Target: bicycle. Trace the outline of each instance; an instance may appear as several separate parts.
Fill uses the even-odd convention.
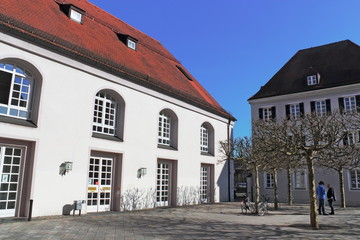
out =
[[[255,211],[255,206],[253,202],[250,202],[249,198],[247,195],[244,200],[240,202],[240,206],[242,213],[248,214],[246,213],[250,212],[248,213],[254,213]]]
[[[259,215],[262,216],[266,214],[267,212],[268,214],[268,204],[269,198],[267,194],[265,194],[261,196],[261,200],[262,199],[258,206],[259,206],[258,212],[259,210]]]

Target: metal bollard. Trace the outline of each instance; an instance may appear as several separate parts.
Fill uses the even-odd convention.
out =
[[[33,199],[30,199],[29,211],[28,216],[28,221],[31,221],[32,219],[32,213],[33,203]]]

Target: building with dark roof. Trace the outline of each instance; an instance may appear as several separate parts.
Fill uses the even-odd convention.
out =
[[[224,201],[230,196],[228,177],[229,166],[225,163],[217,164],[222,157],[219,151],[218,142],[230,138],[235,118],[225,110],[221,106],[161,43],[85,0],[9,0],[1,3],[0,12],[0,175],[0,217],[29,215],[30,200],[33,200],[33,216],[68,214],[74,200],[81,200],[83,212],[112,211]]]
[[[300,50],[255,94],[248,100],[251,105],[252,116],[252,120],[283,119],[287,117],[298,117],[302,114],[315,112],[318,114],[325,114],[340,108],[346,111],[357,109],[360,105],[360,46],[348,40],[347,40],[321,46]],[[346,169],[344,170],[346,200],[348,205],[358,205],[359,192],[360,186],[360,170],[353,169],[353,170]],[[292,173],[294,201],[303,203],[308,201],[308,187],[307,170],[305,169],[297,169]],[[339,190],[339,182],[337,173],[329,169],[316,169],[316,182],[321,180],[332,185]],[[264,173],[261,177],[260,184],[263,192],[273,194],[273,179],[272,175],[268,173]],[[279,182],[280,201],[287,202],[287,183],[285,174],[280,175],[284,180]],[[358,144],[360,140],[359,133],[353,133],[353,138]]]

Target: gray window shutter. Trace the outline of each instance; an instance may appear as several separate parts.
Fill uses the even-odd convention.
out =
[[[315,101],[311,101],[310,104],[311,109],[311,113],[315,113]]]
[[[259,108],[259,119],[263,119],[263,108]]]
[[[277,118],[276,117],[276,108],[274,105],[272,108],[271,106],[272,118],[273,119]]]
[[[356,106],[357,112],[360,112],[360,95],[357,95],[355,96],[356,100]]]
[[[299,103],[300,113],[301,116],[304,116],[304,103]]]
[[[342,97],[340,98],[338,98],[339,107],[340,113],[343,113],[344,111],[344,98]]]
[[[329,114],[330,116],[331,112],[331,100],[330,99],[326,99],[325,101],[326,105],[326,110],[327,114]]]
[[[290,105],[285,105],[286,117],[288,119],[290,119]]]

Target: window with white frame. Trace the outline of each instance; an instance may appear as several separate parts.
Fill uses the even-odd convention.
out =
[[[79,12],[73,9],[70,9],[70,19],[71,19],[79,23],[83,22],[82,21],[82,14]]]
[[[349,170],[350,178],[350,183],[351,189],[360,189],[360,169],[355,169],[353,170]]]
[[[324,100],[320,100],[322,101],[316,101],[315,104],[315,110],[317,115],[319,116],[323,116],[327,114],[326,101]]]
[[[264,108],[263,111],[264,120],[268,120],[272,119],[272,113],[271,108]]]
[[[159,112],[158,119],[158,147],[161,148],[172,150],[177,150],[178,142],[178,118],[176,114],[170,109],[163,109],[163,110]]]
[[[24,119],[28,119],[30,112],[30,103],[31,95],[33,80],[31,74],[24,69],[18,66],[12,64],[0,63],[0,115],[4,115]]]
[[[98,92],[95,98],[94,114],[93,119],[93,132],[109,135],[114,136],[116,132],[116,121],[117,107],[117,103],[113,97],[107,93],[105,92]]]
[[[127,39],[127,46],[131,49],[136,50],[136,42],[130,39]]]
[[[294,185],[295,189],[306,189],[306,171],[303,169],[299,169],[294,172],[294,181],[295,179],[294,183],[295,183]]]
[[[290,116],[294,118],[296,118],[300,117],[301,112],[300,111],[300,104],[291,104],[290,107]]]
[[[203,124],[200,129],[200,146],[201,152],[208,152],[209,150],[209,129]]]
[[[162,145],[170,146],[171,130],[171,119],[170,115],[163,111],[159,113],[159,118],[158,137],[158,143]]]
[[[343,145],[349,145],[360,144],[360,130],[355,130],[357,131],[349,132],[345,133],[343,139]]]
[[[274,186],[274,181],[273,174],[269,173],[265,173],[265,188],[273,188]]]
[[[261,119],[267,121],[272,120],[270,119],[275,119],[276,115],[276,107],[275,106],[271,107],[259,108],[259,119]]]
[[[315,75],[310,75],[312,76],[307,76],[307,82],[308,86],[316,85],[317,83],[317,76]]]
[[[200,169],[200,200],[202,203],[206,203],[210,201],[209,197],[210,193],[210,167],[208,166],[202,165]]]
[[[356,111],[356,101],[355,96],[350,96],[352,97],[346,97],[342,98],[344,99],[344,110],[345,112],[349,112]]]

